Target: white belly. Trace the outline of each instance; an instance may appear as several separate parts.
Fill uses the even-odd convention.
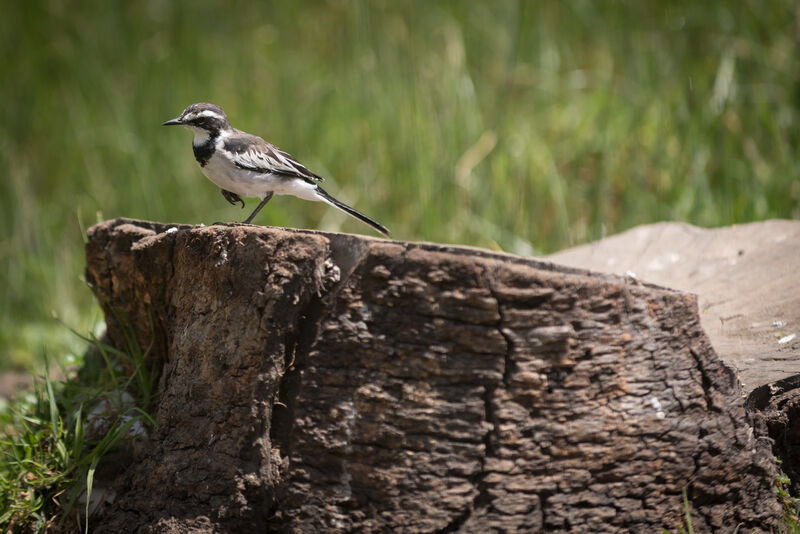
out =
[[[244,197],[254,197],[263,198],[270,192],[280,195],[292,195],[307,200],[318,201],[322,200],[316,192],[316,185],[309,183],[302,179],[246,170],[237,167],[230,161],[215,152],[204,167],[201,167],[203,174],[211,181],[221,188]]]

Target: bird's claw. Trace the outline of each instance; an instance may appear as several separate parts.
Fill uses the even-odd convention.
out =
[[[241,204],[243,210],[245,206],[245,202],[236,194],[232,192],[223,189],[221,192],[224,197],[230,204],[235,205],[237,202]]]

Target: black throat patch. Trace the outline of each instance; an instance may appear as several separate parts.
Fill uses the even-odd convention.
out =
[[[218,133],[210,136],[202,145],[193,145],[193,150],[195,158],[201,167],[204,167],[209,161],[215,150],[215,145]]]

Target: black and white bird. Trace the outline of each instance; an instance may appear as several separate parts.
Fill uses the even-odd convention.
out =
[[[261,198],[261,202],[243,223],[249,223],[274,195],[291,195],[307,200],[324,202],[339,209],[369,225],[382,234],[389,235],[388,229],[376,221],[334,198],[318,185],[322,178],[308,169],[289,154],[258,137],[238,130],[231,126],[225,113],[220,107],[209,103],[196,103],[187,107],[177,118],[166,121],[162,125],[181,125],[194,132],[193,147],[194,155],[204,175],[219,187],[226,200],[234,205],[238,202],[245,206],[240,196]]]

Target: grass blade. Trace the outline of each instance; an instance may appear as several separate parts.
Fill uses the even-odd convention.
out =
[[[683,497],[684,508],[686,525],[687,529],[687,534],[694,534],[693,531],[692,521],[690,508],[690,504],[688,499],[687,490],[685,487],[682,491]]]
[[[49,366],[47,363],[47,359],[45,356],[45,374],[44,378],[49,406],[50,418],[53,438],[56,439],[60,434],[59,428],[60,426],[60,420],[57,407],[56,398],[49,374]]]
[[[85,518],[85,529],[84,534],[89,534],[89,512],[94,474],[100,459],[99,455],[93,458],[86,475],[86,495]]]
[[[77,461],[80,457],[83,448],[84,436],[84,426],[82,414],[83,414],[83,405],[80,405],[75,414],[75,426],[73,432],[72,458]]]

